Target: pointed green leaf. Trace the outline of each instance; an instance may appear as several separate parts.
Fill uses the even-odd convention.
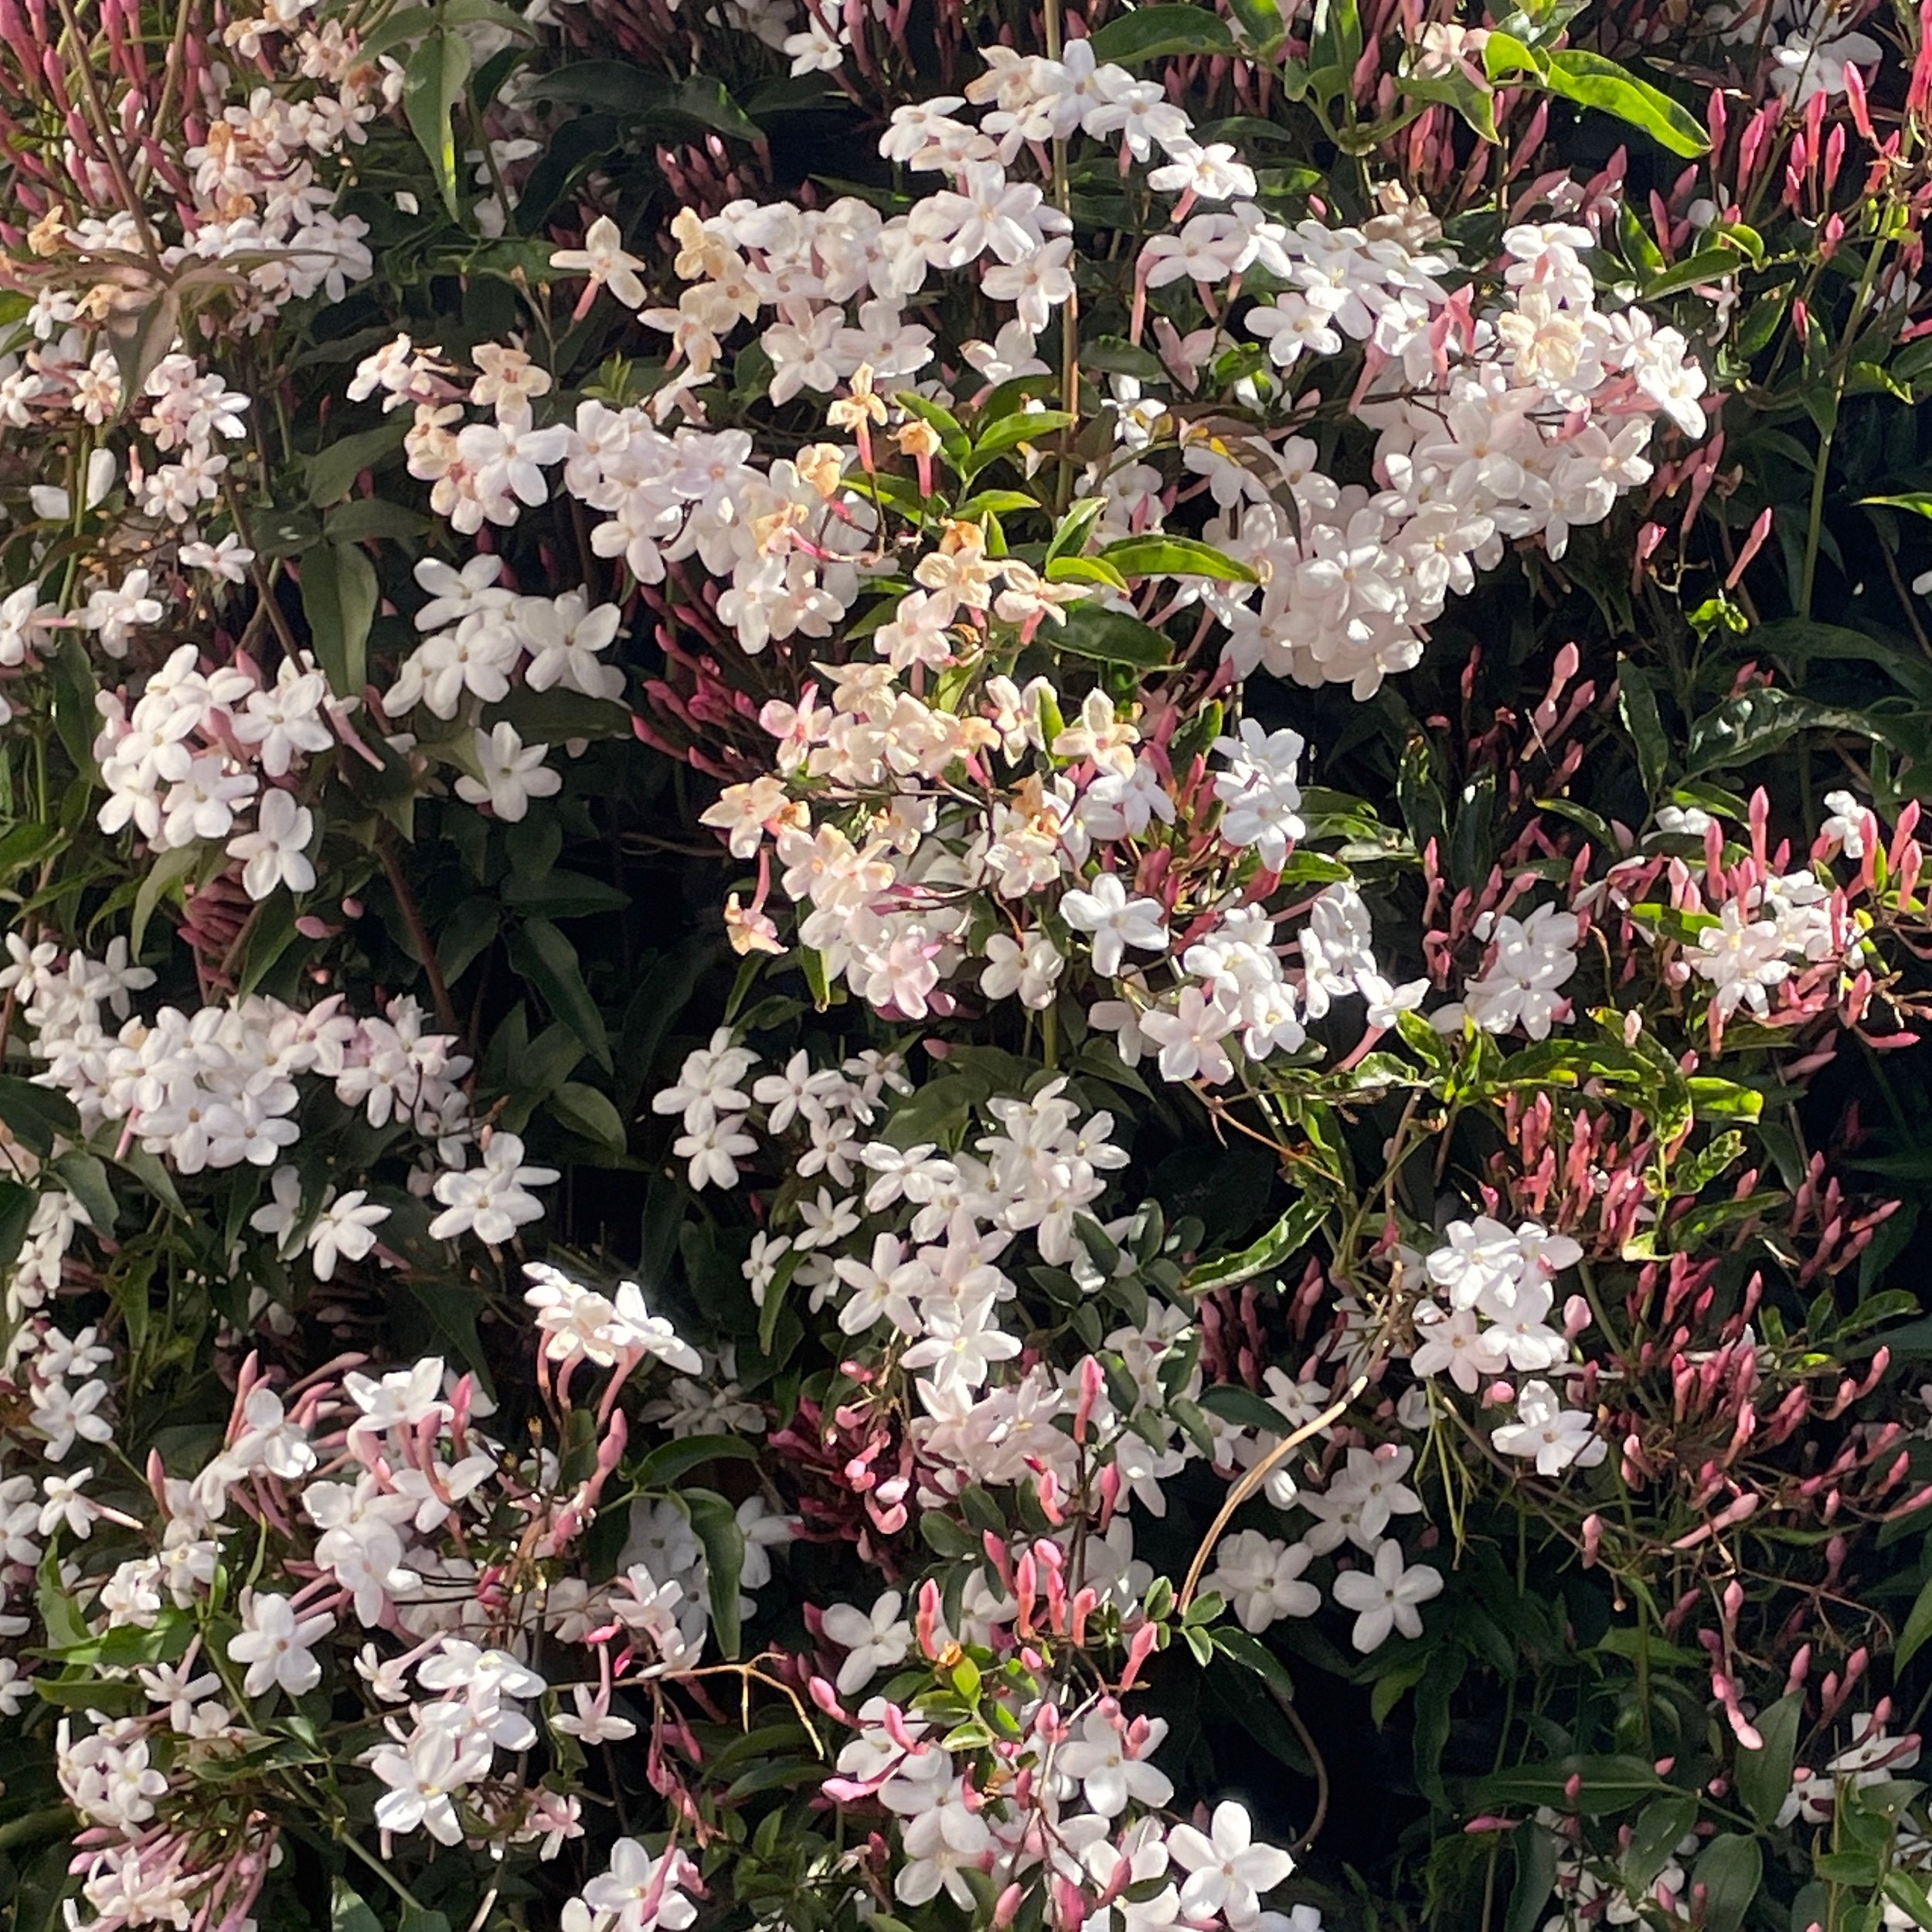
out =
[[[1550,90],[1585,107],[1600,111],[1647,133],[1670,151],[1688,158],[1706,153],[1710,144],[1704,128],[1689,111],[1650,83],[1640,80],[1609,59],[1582,49],[1567,49],[1549,55],[1544,78]]]
[[[524,920],[509,935],[509,949],[512,967],[536,989],[554,1016],[563,1022],[607,1072],[612,1065],[604,1018],[583,978],[575,950],[556,925],[543,918]]]
[[[1209,9],[1197,5],[1165,4],[1138,7],[1110,19],[1090,37],[1094,60],[1131,68],[1154,60],[1175,55],[1230,54],[1236,50],[1233,36],[1225,22]]]
[[[450,219],[460,221],[457,143],[451,118],[471,70],[469,45],[460,34],[439,29],[427,36],[411,56],[405,70],[403,98],[406,119],[428,161]]]
[[[336,696],[360,698],[367,681],[367,643],[380,595],[375,567],[362,549],[349,546],[325,542],[305,555],[301,567],[301,594],[317,662]]]
[[[1209,545],[1190,538],[1167,536],[1129,538],[1109,545],[1100,553],[1101,559],[1128,578],[1159,575],[1202,577],[1222,581],[1253,584],[1259,581],[1254,570]]]

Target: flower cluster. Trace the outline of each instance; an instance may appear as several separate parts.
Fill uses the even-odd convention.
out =
[[[1909,407],[1927,392],[1929,29],[1859,3],[1469,12],[1437,0],[1026,9],[594,0],[381,10],[0,0],[0,1892],[77,1932],[338,1928],[1276,1932],[1427,1923],[1825,1927],[1932,1923],[1932,1825],[1917,1791],[1932,1474],[1913,1251],[1927,1149],[1924,592],[1932,580]]]

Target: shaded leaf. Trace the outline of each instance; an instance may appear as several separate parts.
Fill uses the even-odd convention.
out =
[[[1161,669],[1173,662],[1174,648],[1168,637],[1127,614],[1084,603],[1072,606],[1055,638],[1061,648],[1077,655],[1145,670]]]
[[[367,645],[379,599],[379,584],[374,566],[363,551],[352,546],[325,543],[305,556],[301,569],[301,592],[317,662],[338,697],[360,697],[367,681]]]
[[[1141,7],[1107,21],[1090,37],[1094,59],[1131,68],[1151,60],[1174,55],[1233,53],[1236,46],[1228,26],[1213,12],[1202,6],[1168,4]]]
[[[1692,1882],[1706,1890],[1702,1932],[1737,1932],[1760,1887],[1763,1873],[1763,1848],[1757,1838],[1742,1833],[1727,1833],[1712,1838],[1696,1861]]]
[[[553,1015],[563,1022],[607,1072],[612,1065],[607,1032],[601,1013],[585,982],[574,947],[556,926],[543,918],[528,918],[512,931],[508,943],[512,968],[539,992]]]
[[[400,447],[409,420],[398,412],[379,427],[332,440],[308,461],[305,469],[309,502],[319,508],[338,502],[349,494],[360,474]],[[341,541],[341,532],[332,532]]]
[[[679,1492],[677,1499],[685,1509],[706,1556],[707,1584],[714,1634],[722,1654],[727,1658],[736,1658],[740,1648],[740,1591],[745,1549],[744,1537],[732,1505],[723,1497],[706,1489]]]
[[[628,1150],[624,1124],[614,1103],[601,1091],[583,1083],[571,1081],[561,1084],[549,1097],[546,1109],[561,1125],[621,1158]]]
[[[1753,1722],[1763,1742],[1761,1749],[1738,1752],[1736,1776],[1739,1794],[1752,1816],[1767,1828],[1773,1825],[1791,1789],[1791,1778],[1802,1715],[1803,1692],[1793,1692],[1759,1713]],[[1895,1658],[1895,1667],[1903,1668],[1903,1648]],[[1928,1613],[1927,1629],[1932,1631],[1932,1612]]]
[[[412,54],[405,69],[403,94],[405,118],[427,158],[451,220],[459,221],[457,154],[452,117],[469,76],[471,58],[468,43],[461,35],[439,29],[427,35]]]

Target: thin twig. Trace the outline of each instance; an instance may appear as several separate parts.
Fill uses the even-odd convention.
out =
[[[461,1039],[465,1037],[420,908],[408,884],[393,838],[386,835],[378,841],[385,874],[427,975],[434,1002],[442,1024],[448,1032]]]
[[[1207,1561],[1227,1525],[1237,1509],[1261,1486],[1270,1473],[1293,1450],[1334,1423],[1369,1385],[1369,1373],[1358,1374],[1343,1395],[1320,1415],[1282,1439],[1234,1484],[1192,1561],[1177,1603],[1183,1613],[1190,1606]]]
[[[1325,1761],[1309,1728],[1300,1716],[1292,1701],[1271,1684],[1268,1686],[1271,1696],[1290,1723],[1309,1756],[1317,1787],[1316,1805],[1308,1826],[1286,1848],[1291,1855],[1301,1854],[1312,1843],[1324,1825],[1330,1798],[1330,1781]]]

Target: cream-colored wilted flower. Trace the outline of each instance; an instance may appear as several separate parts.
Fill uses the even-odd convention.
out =
[[[824,500],[829,501],[842,485],[846,452],[831,443],[814,443],[800,450],[792,461],[799,475]]]
[[[779,956],[785,951],[774,922],[764,912],[743,906],[737,893],[729,894],[723,908],[726,937],[734,952],[743,957],[756,952]]]
[[[682,280],[722,280],[739,258],[726,243],[711,233],[692,209],[682,208],[671,224],[671,233],[681,246],[674,262],[674,271]]]
[[[937,432],[930,423],[919,417],[910,418],[894,432],[894,441],[903,454],[929,459],[940,451],[941,442]]]
[[[887,419],[886,403],[873,389],[873,372],[869,365],[861,363],[850,377],[849,396],[834,400],[826,409],[827,420],[832,427],[859,432],[868,424],[884,425]]]
[[[38,257],[46,257],[59,253],[67,244],[67,223],[65,209],[57,201],[27,230],[27,244],[31,253]]]
[[[752,527],[755,547],[760,556],[782,554],[792,548],[792,532],[803,527],[809,515],[806,505],[787,501],[768,514],[753,519]]]
[[[583,249],[555,251],[550,259],[553,270],[587,275],[594,284],[607,287],[617,299],[631,309],[641,308],[648,298],[638,273],[645,264],[622,249],[621,230],[609,216],[599,216],[587,230]]]

